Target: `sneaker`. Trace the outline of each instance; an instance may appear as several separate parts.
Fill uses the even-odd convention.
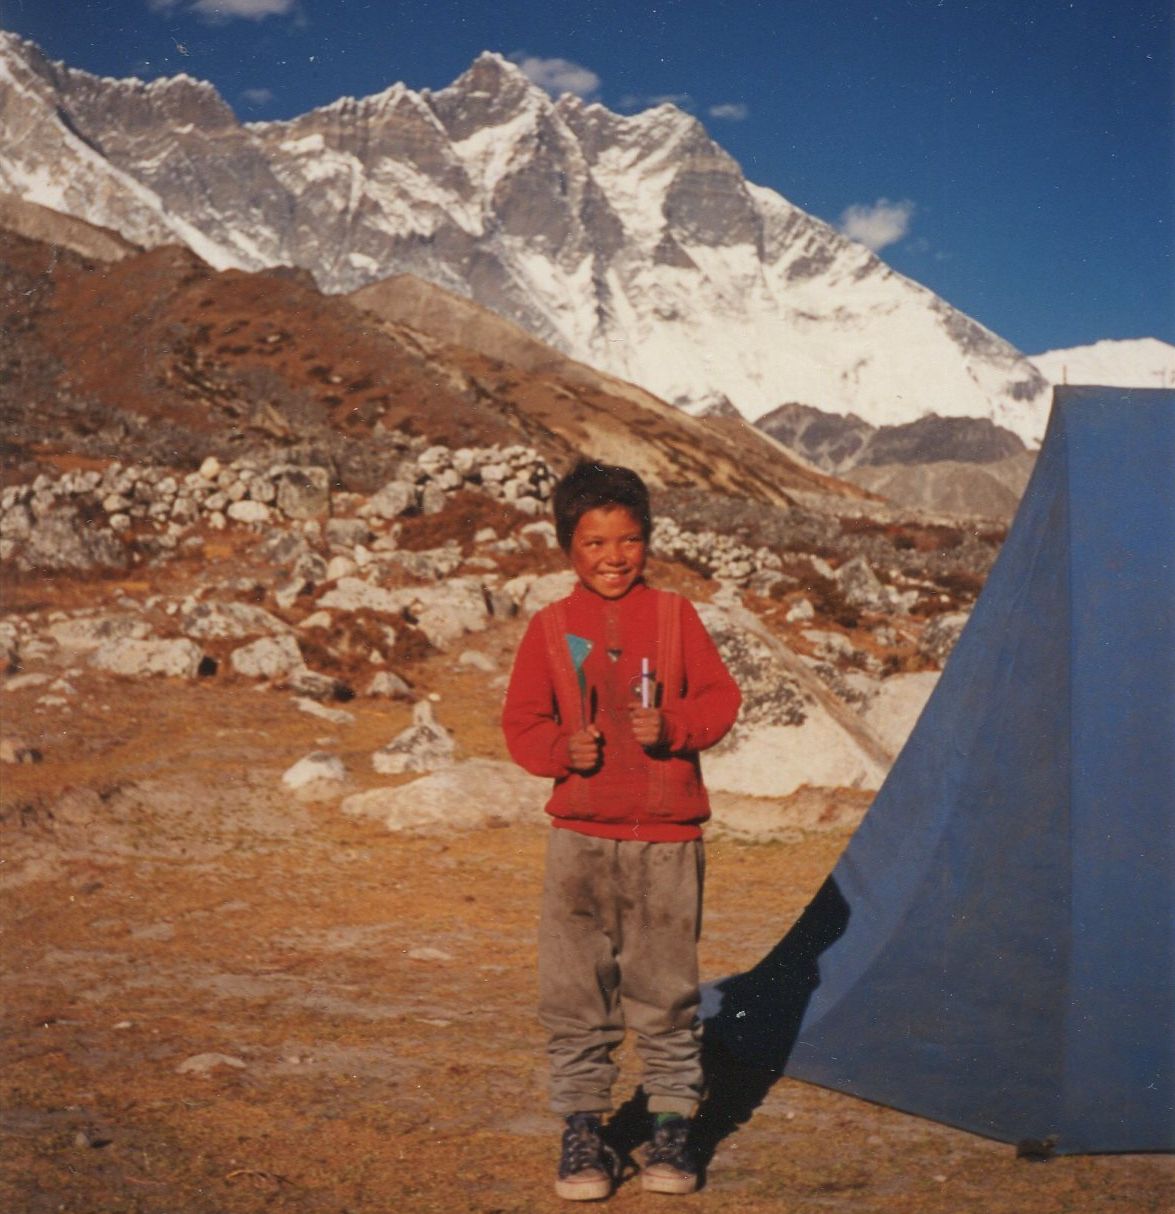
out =
[[[643,1190],[671,1194],[689,1194],[696,1190],[698,1182],[698,1167],[688,1142],[691,1124],[687,1117],[673,1117],[655,1125],[652,1141],[647,1150],[641,1180]]]
[[[568,1115],[562,1141],[562,1151],[555,1188],[558,1197],[574,1201],[603,1200],[611,1195],[616,1169],[615,1155],[603,1140],[601,1133],[601,1122],[598,1116],[588,1113]]]

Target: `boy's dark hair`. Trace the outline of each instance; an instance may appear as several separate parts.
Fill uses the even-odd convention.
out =
[[[649,492],[641,477],[631,469],[581,459],[554,487],[553,504],[557,538],[560,546],[565,552],[569,550],[576,527],[581,517],[590,510],[603,507],[624,507],[639,522],[644,540],[649,541],[652,528]]]

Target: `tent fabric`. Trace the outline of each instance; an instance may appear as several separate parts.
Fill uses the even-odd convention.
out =
[[[1175,1150],[1175,399],[1171,390],[1058,389],[1039,460],[1006,542],[924,713],[833,873],[799,921],[760,964],[707,992],[708,1031],[744,1061],[1001,1140],[1061,1153]]]

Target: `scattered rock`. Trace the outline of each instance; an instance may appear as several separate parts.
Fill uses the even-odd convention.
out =
[[[321,751],[310,754],[302,758],[283,773],[282,782],[288,789],[299,790],[320,782],[338,783],[346,780],[346,769],[341,760],[336,756]]]
[[[390,671],[380,671],[374,675],[365,692],[366,696],[379,696],[396,699],[413,699],[413,693],[409,684],[399,675]]]
[[[138,614],[121,613],[73,617],[53,624],[48,628],[48,633],[63,649],[82,652],[93,650],[108,642],[129,639],[144,639],[150,637],[151,628]]]
[[[498,664],[492,657],[482,652],[474,650],[465,650],[458,657],[457,662],[459,666],[487,673],[494,673],[498,668]]]
[[[436,722],[431,704],[423,699],[414,706],[412,725],[373,755],[372,762],[375,771],[381,774],[398,774],[406,772],[428,772],[447,765],[453,761],[455,746],[452,736]]]
[[[41,762],[43,757],[42,752],[37,748],[17,737],[5,737],[0,739],[0,763],[11,764],[28,764]]]
[[[101,646],[90,657],[91,664],[104,671],[130,677],[158,676],[194,679],[200,672],[204,656],[199,646],[187,638],[141,640],[133,639],[113,641]]]
[[[239,1058],[221,1053],[209,1052],[191,1056],[179,1064],[176,1068],[177,1073],[194,1075],[204,1078],[211,1077],[218,1069],[246,1069],[246,1063]]]
[[[9,677],[4,684],[4,691],[11,692],[46,685],[52,681],[52,676],[44,672],[27,672]]]
[[[299,710],[316,717],[330,722],[334,724],[345,725],[353,723],[355,719],[354,714],[342,709],[332,709],[321,704],[315,699],[304,696],[295,696],[295,703]]]
[[[407,950],[408,959],[425,962],[448,962],[453,960],[452,955],[442,950],[425,946],[419,946]]]
[[[229,659],[231,667],[238,673],[247,677],[270,679],[282,679],[304,668],[304,661],[296,640],[290,634],[274,637],[265,637],[232,651]]]
[[[345,814],[382,820],[389,830],[428,833],[459,829],[477,829],[524,820],[542,821],[542,809],[550,795],[551,781],[528,774],[512,763],[498,760],[470,759],[424,776],[407,784],[360,793],[345,798],[341,806]]]
[[[205,639],[238,639],[250,636],[283,634],[289,632],[288,625],[259,606],[237,602],[197,602],[187,601],[180,608],[180,627],[185,635]]]

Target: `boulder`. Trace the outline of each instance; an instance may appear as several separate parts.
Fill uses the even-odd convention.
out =
[[[108,672],[132,677],[153,676],[177,677],[191,679],[198,675],[204,655],[196,643],[186,638],[156,639],[125,639],[108,642],[99,647],[90,657],[91,665]]]
[[[366,696],[378,696],[396,699],[411,699],[413,694],[410,686],[402,677],[391,671],[381,671],[374,675],[367,687],[365,692]]]
[[[393,480],[384,485],[369,501],[365,509],[366,514],[388,519],[394,519],[415,509],[418,501],[416,486],[401,480]]]
[[[881,681],[863,707],[862,713],[867,723],[895,757],[900,752],[938,682],[940,675],[935,670],[891,675]]]
[[[292,519],[311,519],[328,514],[330,509],[330,475],[326,468],[314,466],[279,465],[271,470],[270,474],[276,490],[276,505],[283,514]]]
[[[551,781],[530,775],[514,764],[500,760],[470,759],[399,786],[355,794],[344,799],[341,808],[346,815],[381,819],[389,830],[428,833],[462,829],[470,830],[522,821],[540,821],[551,789]]]
[[[483,631],[489,624],[489,613],[485,593],[479,580],[472,578],[451,578],[438,586],[398,592],[403,598],[404,606],[431,644],[439,650],[447,650],[452,643],[467,633]]]
[[[380,612],[394,616],[399,614],[404,603],[403,593],[392,592],[356,577],[340,577],[335,586],[318,599],[318,606],[322,608],[333,608],[350,612],[366,610]]]
[[[514,598],[522,612],[527,616],[532,615],[544,607],[570,594],[576,583],[576,575],[569,569],[535,577],[524,575],[507,582],[503,589]]]
[[[836,579],[847,602],[854,606],[873,611],[881,610],[884,603],[884,587],[865,558],[858,556],[846,562],[836,572]]]
[[[329,518],[325,528],[325,539],[329,545],[350,548],[358,544],[367,544],[371,538],[371,529],[366,520],[359,518]]]
[[[303,657],[296,641],[292,635],[284,634],[276,637],[265,637],[234,650],[229,659],[231,667],[238,673],[246,677],[270,679],[281,679],[305,668]]]
[[[229,519],[243,524],[265,524],[270,521],[272,512],[267,504],[249,499],[242,499],[231,502],[226,512]]]
[[[18,565],[25,570],[62,571],[83,571],[96,568],[124,568],[129,562],[128,550],[119,538],[108,529],[100,528],[85,520],[77,510],[69,507],[59,507],[38,517],[31,527],[17,558]]]
[[[180,627],[185,635],[205,639],[237,639],[251,636],[283,634],[291,631],[285,623],[261,607],[239,602],[196,602],[188,599],[180,608]]]
[[[76,617],[54,623],[48,629],[48,635],[64,650],[83,652],[91,651],[113,641],[148,638],[152,634],[149,625],[139,615],[128,612]]]
[[[463,556],[459,545],[454,542],[445,546],[433,549],[420,551],[398,550],[393,552],[391,559],[415,577],[422,579],[440,580],[451,575],[463,562]]]
[[[456,747],[453,738],[435,719],[430,701],[423,700],[414,705],[412,725],[374,754],[372,759],[373,769],[382,774],[398,774],[406,772],[426,772],[451,764]]]
[[[313,784],[323,782],[338,783],[346,780],[346,769],[339,757],[319,751],[305,756],[285,771],[282,777],[282,784],[292,790],[299,790]]]
[[[701,605],[698,611],[743,694],[743,706],[734,728],[719,744],[701,756],[707,786],[714,791],[761,797],[786,797],[803,786],[879,788],[891,755],[856,712],[840,703],[790,649],[764,627],[753,614],[738,606]]]
[[[346,684],[325,674],[314,671],[303,666],[291,670],[284,678],[285,685],[296,694],[316,700],[336,699],[353,699],[353,692]]]

